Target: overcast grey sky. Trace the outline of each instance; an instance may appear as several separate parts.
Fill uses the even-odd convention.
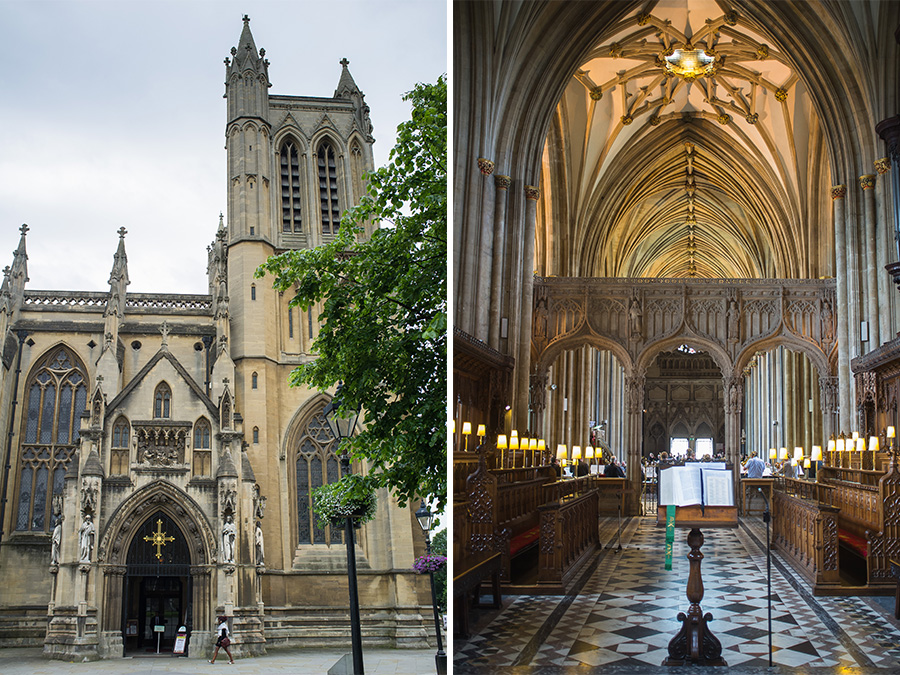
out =
[[[376,166],[386,162],[399,123],[409,118],[409,105],[400,98],[418,82],[432,82],[447,69],[447,3],[443,0],[219,1],[215,0],[142,1],[0,0],[6,62],[0,77],[0,268],[11,263],[22,223],[28,223],[29,290],[105,290],[118,239],[116,231],[124,225],[132,292],[207,293],[206,246],[213,240],[220,212],[226,210],[224,60],[239,40],[242,14],[247,13],[257,47],[265,48],[273,94],[332,96],[341,72],[340,58],[350,59],[350,71],[366,98],[374,127]]]

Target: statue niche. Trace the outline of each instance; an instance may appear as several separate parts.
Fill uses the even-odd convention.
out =
[[[157,468],[182,467],[185,463],[185,454],[186,444],[191,428],[191,422],[145,422],[135,421],[133,425],[135,442],[137,447],[137,459],[139,464]]]

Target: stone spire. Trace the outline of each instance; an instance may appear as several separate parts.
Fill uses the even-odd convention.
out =
[[[124,308],[126,296],[126,288],[130,283],[127,266],[127,256],[125,251],[124,238],[127,231],[123,226],[118,230],[119,238],[118,247],[114,257],[114,262],[108,282],[110,287],[110,296],[108,300],[105,316],[113,315],[120,319],[124,316]]]
[[[21,234],[19,243],[17,248],[14,252],[14,259],[8,276],[9,284],[8,289],[12,304],[13,311],[17,310],[21,305],[24,299],[24,293],[25,285],[28,280],[27,265],[28,256],[26,250],[26,234],[30,228],[24,223],[20,229]]]
[[[264,59],[265,49],[257,50],[249,25],[250,18],[244,14],[242,32],[237,46],[231,49],[231,58],[225,58],[226,72],[226,97],[229,101],[228,108],[229,122],[241,117],[256,117],[267,118],[268,110],[268,95],[267,90],[271,85],[268,76],[268,60]]]
[[[340,62],[342,69],[338,85],[334,93],[334,98],[350,99],[356,109],[356,122],[359,129],[368,142],[375,142],[372,135],[373,129],[369,114],[370,110],[365,101],[364,95],[355,82],[349,70],[349,60],[342,58]]]
[[[349,60],[343,57],[340,62],[342,69],[338,85],[334,93],[334,98],[350,98],[354,94],[360,94],[362,93],[356,84],[349,70]]]

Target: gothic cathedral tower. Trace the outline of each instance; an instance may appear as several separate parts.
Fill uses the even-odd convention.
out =
[[[363,173],[373,168],[371,125],[365,101],[344,60],[333,97],[272,96],[264,50],[257,50],[246,15],[239,43],[226,61],[228,205],[208,252],[208,294],[130,293],[124,227],[120,231],[107,291],[27,290],[26,226],[0,288],[0,434],[8,440],[7,462],[0,463],[0,600],[0,645],[43,645],[45,656],[67,660],[118,658],[161,642],[171,652],[179,626],[185,626],[191,658],[209,656],[217,617],[225,616],[233,632],[232,652],[238,657],[262,654],[277,646],[342,646],[348,642],[346,553],[340,530],[314,518],[311,494],[316,487],[340,479],[335,442],[322,416],[328,394],[288,384],[290,371],[311,359],[319,308],[301,312],[254,272],[270,255],[326,243],[339,230],[341,213],[364,195]],[[369,645],[422,648],[428,642],[428,584],[412,570],[413,559],[425,546],[412,514],[381,492],[376,518],[359,529],[357,555],[362,636]]]

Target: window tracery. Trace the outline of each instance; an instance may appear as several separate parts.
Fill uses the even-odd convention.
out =
[[[127,419],[123,416],[118,418],[113,427],[111,450],[110,475],[127,475],[128,471],[128,463],[130,432],[130,426]]]
[[[37,363],[26,385],[27,399],[23,423],[24,433],[21,448],[21,464],[15,530],[20,531],[50,531],[55,525],[56,515],[49,513],[52,496],[63,494],[65,472],[75,452],[79,439],[79,419],[87,404],[87,390],[83,367],[67,347],[57,347]]]
[[[167,384],[163,382],[158,385],[155,391],[154,400],[154,418],[170,418],[171,394],[171,390]]]
[[[334,451],[336,447],[335,440],[323,415],[324,402],[310,418],[298,444],[295,465],[297,504],[298,544],[313,544],[338,543],[342,541],[341,529],[329,526],[322,527],[312,510],[312,490],[323,485],[323,480],[327,483],[337,482],[340,478],[338,459]]]
[[[289,140],[282,144],[280,154],[282,214],[282,232],[302,232],[301,188],[299,154],[296,144]]]
[[[193,437],[193,476],[211,476],[211,427],[209,422],[204,416],[195,421]]]

